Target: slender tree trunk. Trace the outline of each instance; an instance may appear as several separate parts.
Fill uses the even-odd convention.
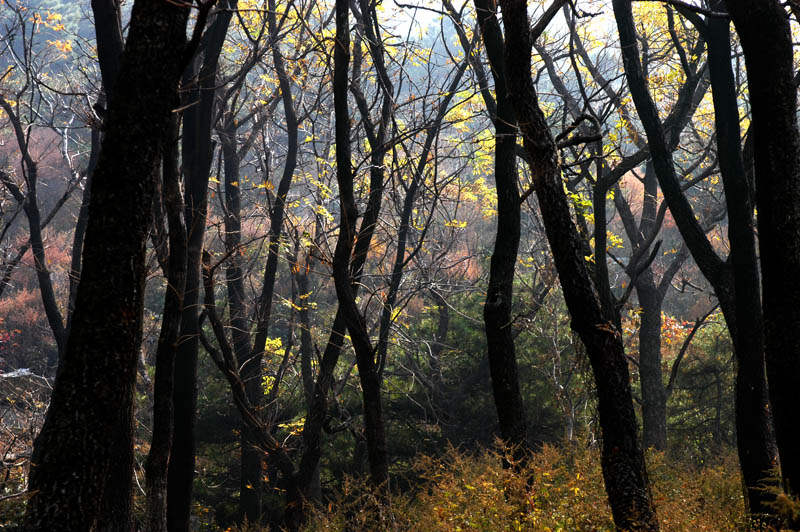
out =
[[[513,448],[517,459],[523,458],[528,449],[526,416],[519,384],[512,324],[513,284],[520,237],[521,202],[517,185],[516,153],[516,118],[513,107],[508,95],[503,58],[504,49],[502,33],[495,14],[489,11],[489,3],[485,0],[476,0],[475,4],[484,44],[492,66],[496,97],[496,116],[492,117],[495,129],[495,147],[494,164],[498,209],[497,228],[494,250],[491,258],[489,280],[483,314],[486,330],[489,363],[495,404],[498,415],[501,435],[505,444]]]
[[[156,170],[171,109],[176,101],[176,91],[186,45],[185,30],[189,8],[152,0],[138,0],[134,5],[125,56],[109,107],[106,134],[92,185],[89,222],[85,240],[83,278],[78,290],[72,327],[43,429],[36,441],[31,469],[29,502],[24,524],[25,530],[88,531],[99,525],[104,530],[132,530],[131,504],[134,384],[141,337],[145,265],[145,244],[150,223],[150,211]]]
[[[355,350],[363,396],[364,416],[371,480],[378,487],[388,480],[388,466],[380,391],[380,382],[374,357],[375,353],[368,334],[364,320],[356,304],[351,285],[350,262],[356,235],[356,224],[358,213],[354,198],[354,183],[351,164],[350,133],[350,115],[347,101],[350,39],[349,30],[349,4],[347,0],[336,0],[336,42],[334,48],[334,69],[333,82],[335,117],[337,176],[341,206],[340,231],[334,254],[333,269],[337,298]]]
[[[172,441],[174,364],[181,316],[186,273],[186,235],[182,217],[183,203],[180,190],[177,147],[178,139],[178,126],[176,117],[172,115],[165,145],[162,168],[164,198],[169,230],[169,251],[167,283],[161,329],[157,347],[153,401],[153,434],[145,468],[147,485],[146,492],[146,520],[148,532],[167,532],[167,474]]]
[[[572,319],[572,328],[577,332],[585,346],[594,373],[598,397],[598,409],[603,436],[602,460],[603,476],[617,530],[636,531],[656,531],[659,527],[649,488],[643,453],[638,437],[636,418],[633,407],[629,373],[620,331],[615,326],[615,317],[610,309],[604,309],[587,270],[578,232],[573,222],[564,192],[556,147],[541,109],[531,77],[531,34],[524,0],[503,0],[501,4],[506,32],[505,54],[506,78],[530,163],[533,182],[567,306]]]
[[[185,197],[185,219],[187,238],[187,264],[181,327],[175,361],[173,389],[173,433],[168,472],[168,500],[167,515],[168,527],[171,532],[188,532],[191,508],[195,463],[195,430],[196,424],[198,335],[202,285],[200,279],[200,269],[205,231],[207,208],[207,188],[214,147],[211,137],[215,105],[217,65],[236,0],[227,0],[220,5],[227,9],[219,10],[204,36],[197,55],[203,59],[197,77],[192,67],[184,75],[183,80],[188,89],[186,101],[193,104],[184,111],[183,120],[182,151]]]

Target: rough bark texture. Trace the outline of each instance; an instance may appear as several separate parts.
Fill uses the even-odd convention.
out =
[[[183,56],[188,8],[153,0],[136,1],[117,85],[112,92],[107,129],[92,186],[89,220],[84,249],[84,268],[68,342],[42,432],[36,440],[30,478],[31,495],[24,524],[25,530],[78,531],[97,529],[128,531],[132,529],[131,492],[133,461],[133,398],[142,322],[145,244],[148,232],[155,173],[170,112],[176,101],[176,91]]]
[[[794,78],[792,41],[788,19],[782,5],[774,0],[740,0],[727,3],[744,51],[748,80],[749,99],[752,106],[760,256],[762,277],[765,354],[772,411],[784,484],[794,493],[800,493],[800,456],[797,452],[797,443],[800,438],[800,386],[800,295],[800,161],[796,93]]]
[[[506,33],[505,54],[506,76],[510,98],[514,106],[526,150],[530,156],[531,173],[546,231],[574,329],[584,344],[592,366],[597,389],[599,418],[603,436],[602,465],[605,485],[617,530],[657,531],[658,524],[650,493],[642,448],[638,439],[636,417],[633,407],[629,373],[620,331],[614,326],[615,318],[611,309],[603,309],[587,269],[578,232],[573,222],[563,188],[559,159],[555,144],[541,110],[531,76],[531,42],[525,0],[505,0],[501,2]]]

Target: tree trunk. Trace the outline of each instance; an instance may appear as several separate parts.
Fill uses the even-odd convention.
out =
[[[183,202],[180,190],[177,147],[178,139],[177,117],[173,116],[170,121],[164,152],[162,168],[164,199],[169,231],[169,252],[167,282],[161,328],[157,346],[153,400],[153,427],[151,443],[145,467],[147,485],[146,494],[146,520],[148,532],[167,532],[167,473],[171,449],[173,418],[173,389],[175,357],[181,318],[186,272],[186,234],[182,216]],[[161,201],[161,197],[154,200]]]
[[[186,101],[193,104],[184,111],[183,120],[182,151],[185,197],[184,217],[187,235],[187,266],[180,336],[175,361],[173,392],[174,419],[171,452],[168,470],[168,498],[167,517],[169,531],[188,532],[195,464],[195,437],[197,390],[196,382],[199,326],[198,321],[201,298],[200,268],[206,224],[208,179],[214,151],[211,135],[216,87],[217,64],[235,2],[230,0],[223,4],[227,9],[219,11],[204,36],[197,55],[203,57],[198,77],[192,67],[184,75],[184,84],[191,89],[187,91]]]
[[[623,0],[615,0],[614,5],[622,48],[624,65],[632,96],[649,141],[654,167],[666,201],[688,248],[703,274],[714,288],[733,340],[738,363],[736,397],[737,431],[742,437],[738,442],[740,462],[752,511],[761,513],[769,510],[765,504],[771,497],[766,491],[759,489],[767,471],[774,465],[774,454],[764,389],[763,352],[760,346],[761,327],[758,316],[757,274],[752,241],[752,226],[742,168],[738,133],[738,110],[730,65],[730,51],[718,26],[709,33],[702,21],[695,24],[713,40],[709,44],[713,92],[721,168],[729,207],[731,246],[731,259],[724,263],[712,248],[680,187],[657,110],[648,92],[638,55],[634,23],[630,3]]]
[[[652,270],[648,268],[637,280],[636,285],[638,299],[642,310],[639,337],[639,369],[642,399],[643,442],[645,448],[654,448],[658,450],[664,450],[666,446],[666,409],[667,395],[663,383],[661,345],[661,302],[654,284]]]
[[[501,4],[506,32],[505,54],[506,80],[530,162],[531,173],[544,224],[574,329],[584,343],[593,371],[597,388],[599,417],[603,435],[602,466],[605,485],[617,530],[636,531],[657,531],[659,527],[651,497],[642,449],[638,438],[636,418],[633,407],[629,373],[620,331],[616,327],[612,309],[603,308],[588,272],[578,233],[571,216],[564,189],[556,146],[540,107],[531,76],[531,38],[525,0],[503,0]]]
[[[766,364],[769,381],[769,392],[784,484],[794,494],[800,493],[800,455],[795,451],[800,437],[800,411],[797,406],[799,400],[800,364],[800,240],[800,140],[796,116],[797,102],[791,31],[784,7],[776,0],[727,1],[728,8],[740,38],[746,62],[750,103],[752,107],[759,239],[763,294],[763,310]]]
[[[777,450],[770,412],[765,374],[763,318],[753,222],[753,200],[750,196],[743,160],[739,124],[739,112],[734,74],[732,70],[729,20],[708,18],[704,35],[707,41],[717,137],[718,155],[728,209],[730,246],[735,298],[735,329],[731,329],[737,357],[736,394],[735,399],[737,444],[747,495],[749,512],[755,517],[776,513],[770,505],[775,496],[763,489],[771,472],[777,465]],[[723,1],[711,3],[717,9],[724,9]]]
[[[350,261],[355,241],[358,212],[354,198],[354,182],[351,164],[350,133],[350,119],[347,99],[350,37],[349,32],[349,4],[347,0],[336,0],[336,41],[334,49],[334,69],[333,82],[335,117],[337,178],[341,205],[340,228],[333,260],[333,273],[337,297],[356,355],[363,396],[365,428],[367,441],[371,480],[378,487],[388,480],[388,466],[385,435],[380,394],[380,382],[374,357],[375,353],[362,315],[357,307],[351,284]]]
[[[503,62],[503,46],[502,33],[495,14],[489,10],[489,3],[485,0],[475,0],[475,6],[484,44],[492,66],[496,97],[496,116],[492,117],[495,129],[495,145],[494,164],[498,211],[495,245],[491,258],[489,279],[483,314],[487,340],[488,355],[494,400],[499,420],[500,430],[504,443],[513,449],[513,453],[518,460],[522,459],[528,450],[526,415],[520,390],[512,324],[513,283],[520,237],[521,204],[517,184],[516,153],[516,118],[512,104],[509,99]]]
[[[156,170],[171,110],[176,102],[176,91],[186,45],[185,30],[189,8],[152,0],[139,0],[134,4],[123,64],[109,106],[106,134],[92,185],[89,223],[85,239],[83,279],[78,289],[72,326],[43,429],[36,441],[32,459],[29,500],[24,526],[26,530],[89,531],[100,522],[103,530],[132,530],[133,402],[136,367],[141,338],[145,265],[145,244],[150,224],[150,211]]]

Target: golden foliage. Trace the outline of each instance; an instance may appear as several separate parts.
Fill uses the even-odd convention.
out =
[[[554,532],[614,530],[603,484],[599,451],[578,444],[565,447],[545,445],[520,474],[503,468],[498,455],[490,450],[468,455],[451,449],[444,458],[419,457],[414,467],[415,494],[378,495],[363,481],[347,480],[339,498],[316,514],[307,527],[308,532],[339,531],[453,532],[464,531],[531,531]],[[724,454],[717,463],[698,468],[684,463],[671,462],[658,452],[649,456],[649,473],[662,531],[744,531],[744,505],[736,458],[733,454]]]

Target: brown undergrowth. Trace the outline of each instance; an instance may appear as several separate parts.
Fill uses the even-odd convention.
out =
[[[339,496],[313,516],[307,528],[308,532],[337,531],[447,532],[470,531],[532,531],[555,532],[614,530],[603,486],[599,452],[580,445],[561,447],[545,445],[519,473],[503,468],[497,454],[490,451],[469,454],[451,450],[442,458],[419,457],[413,467],[418,482],[413,493],[392,493],[384,503],[364,481],[352,479],[346,481]],[[651,452],[648,457],[648,470],[662,531],[741,531],[746,530],[743,497],[736,459],[733,453],[723,454],[714,462],[700,468],[669,460],[661,453]]]

